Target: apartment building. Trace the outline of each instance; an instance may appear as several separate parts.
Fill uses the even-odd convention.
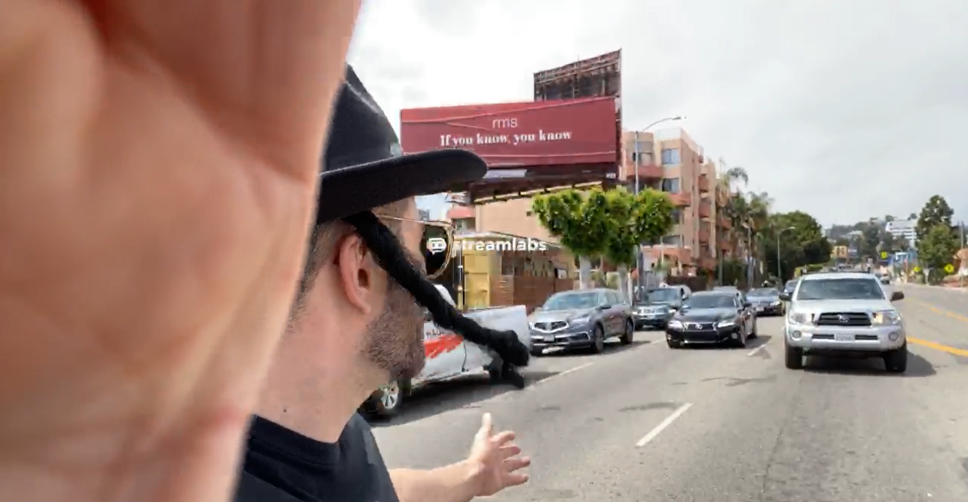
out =
[[[658,244],[642,248],[652,263],[663,262],[670,270],[680,274],[697,273],[699,269],[715,271],[720,256],[730,256],[732,252],[731,225],[723,210],[728,198],[728,187],[720,186],[716,164],[705,157],[702,149],[684,130],[677,128],[653,133],[628,131],[623,132],[622,161],[619,167],[619,181],[634,190],[635,170],[638,165],[640,187],[659,190],[668,193],[676,209],[674,213],[676,224],[672,231]],[[497,232],[555,242],[531,211],[532,198],[520,198],[474,206],[453,205],[447,213],[447,218],[459,230],[485,232]]]
[[[716,268],[719,256],[729,255],[731,247],[729,233],[731,225],[723,210],[728,198],[728,188],[718,184],[716,164],[705,157],[702,149],[681,127],[654,132],[624,131],[623,136],[623,154],[619,177],[634,190],[637,169],[640,189],[649,188],[667,192],[676,208],[674,215],[676,226],[660,243],[642,248],[653,263],[663,261],[673,272],[695,274],[701,269],[711,271]]]

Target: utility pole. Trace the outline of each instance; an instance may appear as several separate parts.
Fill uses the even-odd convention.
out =
[[[630,292],[630,297],[637,298],[641,295],[644,288],[645,281],[644,274],[644,256],[642,250],[642,243],[638,242],[636,248],[636,253],[637,259],[636,263],[637,275],[637,284],[638,296],[634,292]],[[640,180],[640,173],[639,175],[641,153],[639,131],[635,131],[634,160],[635,171],[634,182],[634,194],[637,200],[639,194]],[[630,303],[635,304],[635,298]]]
[[[720,156],[719,163],[719,172],[717,176],[717,183],[715,189],[713,198],[717,219],[722,218],[721,212],[722,208],[718,205],[718,194],[720,189],[719,180],[719,175],[725,176],[727,171],[724,159]],[[717,237],[717,241],[715,245],[717,249],[716,253],[718,260],[718,278],[717,282],[721,287],[723,284],[723,263],[725,259],[718,239],[720,226],[719,226],[717,221],[717,229],[716,233]]]

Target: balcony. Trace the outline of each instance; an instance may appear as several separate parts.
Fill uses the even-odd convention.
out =
[[[661,254],[664,262],[676,265],[692,265],[692,252],[690,247],[662,245],[644,247],[643,251],[649,255],[656,264]]]
[[[672,204],[677,207],[683,207],[691,205],[691,196],[687,193],[666,193],[669,197]]]
[[[710,240],[711,235],[710,229],[708,225],[700,225],[698,232],[698,239],[700,243],[704,244],[708,244]]]
[[[661,179],[663,176],[663,171],[662,167],[652,163],[648,164],[645,164],[638,166],[638,173],[641,180],[652,180]],[[634,179],[636,167],[633,165],[628,166],[627,170],[628,174],[627,175],[629,179]]]
[[[704,175],[700,175],[698,179],[698,188],[700,192],[704,194],[709,192],[710,188],[710,182],[708,176]]]
[[[714,257],[710,256],[702,256],[699,260],[699,268],[711,271],[717,269],[718,262]]]
[[[703,201],[698,208],[699,218],[710,218],[712,213],[711,212],[711,204],[705,201]]]
[[[717,218],[717,222],[720,227],[727,230],[731,230],[733,227],[732,222],[729,218],[724,215],[720,214],[721,215]]]

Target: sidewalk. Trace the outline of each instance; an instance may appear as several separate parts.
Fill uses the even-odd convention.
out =
[[[896,283],[892,286],[901,287],[907,287],[927,289],[943,290],[947,290],[964,293],[968,293],[968,287],[954,286],[950,286],[928,285],[912,283]]]

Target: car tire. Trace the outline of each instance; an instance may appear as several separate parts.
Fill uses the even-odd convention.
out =
[[[750,334],[744,334],[742,328],[738,332],[738,339],[734,343],[735,348],[744,349],[747,347],[747,341]]]
[[[678,349],[682,348],[682,346],[679,342],[675,342],[671,340],[667,340],[667,344],[670,349]]]
[[[885,353],[883,357],[886,369],[890,373],[901,374],[905,372],[907,367],[908,353],[906,343],[899,348]]]
[[[804,365],[804,354],[802,349],[785,344],[784,343],[785,355],[785,366],[789,369],[803,369]]]
[[[378,396],[370,399],[370,406],[368,407],[372,414],[382,418],[388,418],[394,416],[399,412],[406,394],[406,385],[398,381],[394,381],[380,387]]]
[[[629,345],[633,343],[635,329],[632,320],[629,319],[625,321],[625,331],[620,338],[621,344],[625,345]]]
[[[543,355],[543,349],[536,349],[532,348],[530,351],[530,355],[533,357],[539,357]]]
[[[591,349],[593,353],[598,354],[602,353],[604,350],[605,335],[602,326],[597,323],[593,329],[592,338],[592,344]]]

